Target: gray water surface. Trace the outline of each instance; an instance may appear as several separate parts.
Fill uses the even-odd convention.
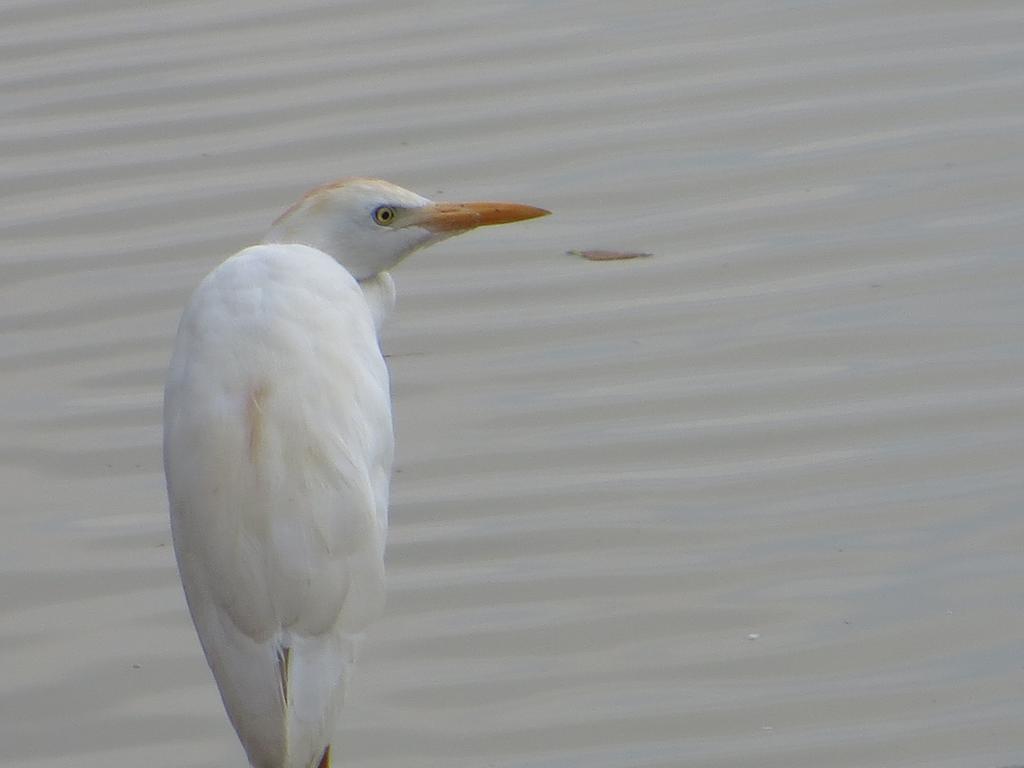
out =
[[[169,544],[159,445],[161,385],[178,316],[191,289],[220,260],[253,241],[306,188],[340,175],[378,175],[439,199],[512,199],[553,209],[546,220],[464,236],[417,255],[395,271],[400,307],[383,340],[392,370],[397,432],[387,615],[370,631],[335,746],[336,763],[370,768],[991,767],[1024,762],[1024,260],[1024,5],[1016,2],[388,2],[83,2],[36,0],[0,6],[0,488],[0,761],[8,768],[207,768],[245,765],[188,620]],[[563,254],[579,247],[653,251],[651,259],[594,264]]]

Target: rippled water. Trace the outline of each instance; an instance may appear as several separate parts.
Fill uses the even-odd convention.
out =
[[[0,761],[7,767],[244,765],[188,622],[170,550],[159,456],[161,383],[177,318],[190,289],[222,258],[250,242],[306,187],[342,174],[379,175],[435,197],[516,199],[555,210],[545,221],[470,235],[416,256],[395,272],[401,304],[384,342],[392,367],[399,447],[389,554],[390,606],[369,636],[336,747],[339,765],[554,768],[714,766],[995,766],[1024,762],[1024,517],[1024,216],[1024,6],[1015,2],[649,2],[133,3],[35,0],[0,5],[0,328],[0,654]],[[645,261],[590,263],[563,254],[574,247],[653,251]]]

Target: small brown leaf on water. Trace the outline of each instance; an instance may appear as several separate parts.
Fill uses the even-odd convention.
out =
[[[599,261],[622,260],[638,258],[644,258],[652,256],[654,254],[642,252],[633,252],[609,250],[571,250],[566,252],[569,255],[578,256],[591,261]]]

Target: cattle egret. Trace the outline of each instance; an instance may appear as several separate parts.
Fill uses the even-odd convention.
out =
[[[348,179],[312,190],[274,223],[263,243],[240,251],[214,270],[199,284],[182,316],[166,382],[164,412],[164,458],[174,546],[188,607],[229,717],[254,768],[328,768],[332,733],[359,637],[383,607],[384,553],[393,444],[388,372],[379,347],[378,330],[394,304],[394,286],[388,271],[413,251],[480,226],[513,222],[546,215],[543,209],[511,203],[438,203],[390,183],[369,179]]]

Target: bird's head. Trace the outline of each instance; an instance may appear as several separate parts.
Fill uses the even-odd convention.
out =
[[[389,269],[416,250],[480,226],[514,222],[546,215],[549,211],[521,204],[492,202],[451,203],[435,202],[391,183],[375,179],[353,178],[314,188],[275,221],[263,242],[270,243],[298,243],[314,247],[332,256],[358,280],[364,280]]]

